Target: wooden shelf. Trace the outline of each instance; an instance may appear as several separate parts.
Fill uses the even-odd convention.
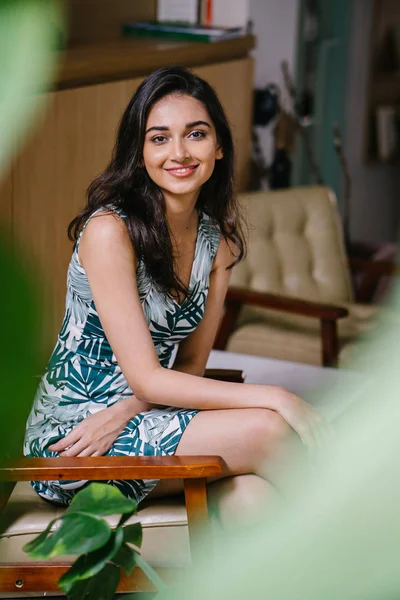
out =
[[[241,37],[212,43],[165,40],[150,38],[126,38],[116,41],[99,44],[84,45],[70,48],[61,54],[60,64],[54,87],[59,90],[138,77],[144,75],[160,67],[172,64],[194,67],[243,58],[255,47],[255,38],[249,34]]]

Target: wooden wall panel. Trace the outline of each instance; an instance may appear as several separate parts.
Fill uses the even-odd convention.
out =
[[[49,329],[45,343],[48,349],[54,344],[55,337],[60,327],[64,310],[67,269],[73,247],[67,237],[67,225],[84,205],[86,189],[95,176],[104,169],[111,155],[116,129],[123,110],[141,79],[53,93],[44,123],[20,154],[15,164],[14,185],[14,219],[16,232],[38,266],[38,279],[43,289],[43,297],[47,299],[46,306]]]
[[[242,191],[247,189],[250,171],[251,136],[253,93],[253,60],[250,56],[243,59],[198,68],[193,71],[214,87],[225,110],[232,129],[235,143],[237,159],[237,190]]]
[[[117,39],[121,37],[121,24],[126,21],[155,20],[157,8],[157,0],[69,0],[69,31],[68,36],[71,43],[86,43],[94,42],[99,43]]]

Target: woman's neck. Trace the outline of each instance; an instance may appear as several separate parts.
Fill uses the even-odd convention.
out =
[[[197,227],[197,223],[198,217],[196,208],[197,197],[190,202],[185,203],[180,200],[171,201],[171,199],[166,199],[166,217],[169,227],[175,238],[185,237],[189,231]]]

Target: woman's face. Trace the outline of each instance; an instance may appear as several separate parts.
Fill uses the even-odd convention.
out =
[[[147,122],[143,152],[144,165],[150,178],[161,188],[166,199],[170,197],[178,197],[189,200],[196,199],[202,185],[209,179],[213,172],[216,160],[222,158],[223,154],[218,145],[215,128],[207,111],[203,104],[193,97],[186,95],[171,94],[161,99],[154,105],[149,114]]]

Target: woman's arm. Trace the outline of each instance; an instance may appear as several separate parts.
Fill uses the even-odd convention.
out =
[[[287,395],[286,390],[273,386],[247,385],[216,381],[161,367],[144,315],[139,298],[136,281],[136,259],[126,227],[121,218],[114,214],[104,214],[92,219],[83,233],[79,249],[79,257],[86,272],[96,308],[106,335],[126,379],[138,400],[153,404],[210,410],[215,409],[260,407],[279,410]],[[212,301],[217,312],[222,305],[227,282],[219,279],[220,289]],[[211,339],[217,326],[215,315],[208,318],[214,323],[214,331],[210,337],[208,345],[212,343]],[[210,351],[207,349],[203,357]]]
[[[231,264],[235,258],[230,249],[228,242],[223,237],[221,239],[210,276],[209,289],[204,316],[197,328],[184,340],[180,343],[176,358],[172,369],[178,371],[199,376],[203,376],[208,359],[216,336],[223,312],[223,307],[231,273],[226,267]]]

